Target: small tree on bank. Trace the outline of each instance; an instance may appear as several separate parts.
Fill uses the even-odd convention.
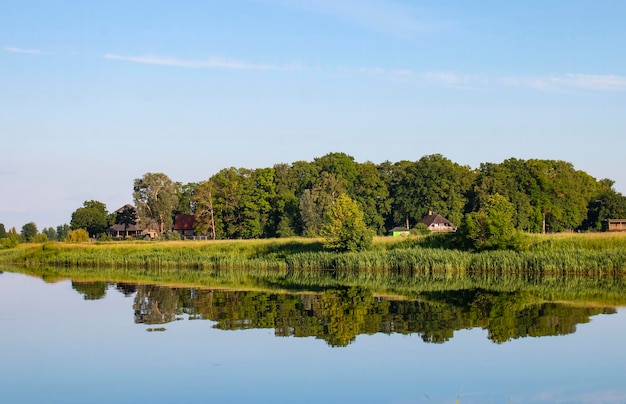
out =
[[[364,220],[364,214],[359,208],[356,202],[345,194],[341,194],[336,200],[327,210],[324,223],[321,229],[321,234],[324,238],[324,247],[331,250],[344,252],[349,251],[359,251],[367,249],[372,243],[373,238],[373,234],[367,227]]]
[[[479,211],[465,215],[461,229],[460,235],[467,246],[477,251],[488,250],[511,249],[520,250],[525,248],[525,239],[522,234],[517,231],[514,226],[513,221],[514,206],[504,196],[497,194],[489,196],[483,207]]]

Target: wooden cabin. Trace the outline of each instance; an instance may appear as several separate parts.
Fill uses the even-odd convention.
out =
[[[604,230],[609,232],[614,231],[626,231],[626,219],[607,219],[605,222]]]

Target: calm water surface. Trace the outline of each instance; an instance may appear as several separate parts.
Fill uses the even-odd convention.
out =
[[[141,285],[66,281],[51,283],[25,275],[6,272],[0,274],[0,403],[63,402],[292,402],[463,403],[626,403],[626,310],[613,307],[577,307],[555,303],[515,306],[520,297],[479,291],[427,296],[417,301],[385,299],[356,288],[313,294],[274,294],[266,292],[202,290]]]

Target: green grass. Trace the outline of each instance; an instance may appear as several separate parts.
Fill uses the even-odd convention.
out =
[[[607,275],[626,272],[626,234],[569,234],[544,236],[531,234],[531,248],[527,251],[489,251],[477,253],[450,249],[423,247],[431,244],[428,237],[407,238],[376,238],[373,248],[363,252],[339,253],[323,251],[320,240],[310,239],[281,239],[234,241],[104,242],[84,244],[72,244],[53,242],[41,244],[21,244],[14,248],[0,250],[0,263],[15,263],[23,265],[44,265],[57,267],[105,269],[118,268],[133,270],[229,270],[236,269],[256,271],[264,270],[315,271],[333,270],[342,273],[362,273],[408,275],[420,275],[458,273],[527,274],[556,275],[583,275],[594,274]]]

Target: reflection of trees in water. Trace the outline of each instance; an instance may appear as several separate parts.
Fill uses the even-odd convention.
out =
[[[71,283],[73,289],[82,294],[85,300],[95,300],[102,299],[106,294],[108,286],[108,282],[95,281],[74,281],[74,279]]]
[[[120,293],[124,294],[124,296],[128,297],[135,293],[137,289],[137,285],[133,284],[123,283],[117,283],[116,288]]]
[[[175,320],[176,316],[179,312],[179,297],[177,289],[170,288],[151,285],[138,285],[134,303],[135,322],[149,324],[164,324]]]
[[[315,337],[323,339],[331,346],[346,346],[361,334],[387,333],[418,334],[425,342],[442,343],[451,339],[456,330],[478,328],[488,329],[488,338],[498,344],[517,338],[531,336],[564,335],[575,332],[576,324],[588,322],[590,316],[602,313],[615,313],[614,308],[584,307],[555,303],[532,303],[534,298],[525,292],[493,292],[480,289],[424,293],[420,295],[420,300],[391,300],[373,296],[369,290],[357,287],[329,290],[320,294],[281,294],[251,291],[219,291],[137,285],[134,305],[136,323],[161,324],[173,321],[180,315],[187,314],[190,319],[208,319],[216,322],[215,328],[230,330],[260,328],[273,328],[277,336]],[[127,285],[120,290],[131,290]]]

